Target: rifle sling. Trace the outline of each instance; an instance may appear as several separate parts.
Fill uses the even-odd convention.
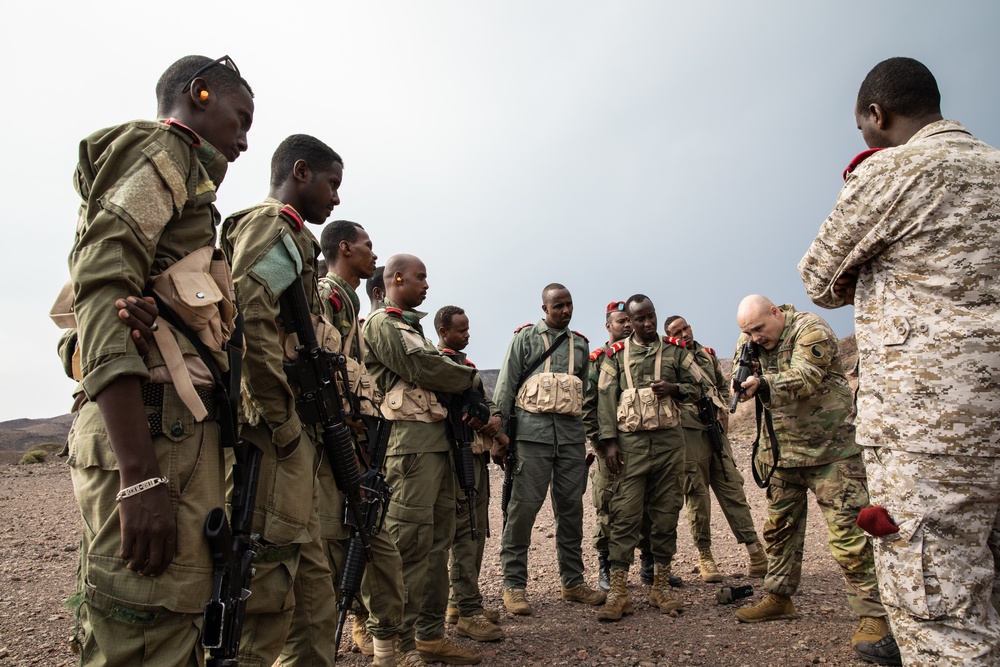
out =
[[[770,411],[764,407],[759,395],[755,395],[755,415],[757,434],[753,446],[751,460],[751,469],[755,483],[761,488],[767,488],[770,484],[770,479],[777,467],[780,455],[778,442],[774,433],[774,428]],[[760,441],[762,422],[761,417],[763,413],[766,424],[770,442],[773,461],[773,465],[764,478],[760,477],[756,464],[756,459]]]

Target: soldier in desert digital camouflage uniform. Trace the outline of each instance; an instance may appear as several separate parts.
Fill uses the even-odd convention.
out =
[[[894,58],[878,64],[867,76],[857,98],[856,118],[864,140],[871,149],[852,162],[836,206],[798,267],[811,299],[829,309],[854,304],[860,367],[858,398],[858,439],[864,451],[873,505],[885,507],[894,525],[885,522],[874,541],[882,594],[905,663],[923,665],[994,665],[1000,663],[1000,621],[996,609],[1000,587],[1000,437],[997,382],[1000,375],[1000,329],[997,238],[1000,233],[1000,152],[976,139],[958,122],[942,119],[938,86],[927,68],[910,58]]]
[[[890,660],[881,664],[898,664],[898,657],[879,597],[872,549],[864,532],[856,524],[857,514],[869,501],[860,449],[855,442],[851,390],[839,358],[837,337],[827,323],[812,313],[798,312],[790,305],[776,306],[764,296],[750,295],[741,302],[736,319],[742,331],[736,351],[750,338],[758,350],[759,372],[742,383],[743,399],[755,397],[766,411],[762,445],[752,465],[770,477],[768,515],[763,534],[768,558],[764,598],[756,605],[736,611],[740,622],[755,622],[798,617],[791,597],[799,586],[806,526],[807,490],[811,490],[827,522],[830,549],[841,568],[847,588],[848,604],[862,620],[851,642],[865,660]],[[777,461],[772,450],[772,443],[777,442]],[[886,645],[878,649],[874,645],[884,639]]]

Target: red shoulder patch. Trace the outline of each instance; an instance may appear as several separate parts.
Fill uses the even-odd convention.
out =
[[[682,348],[686,348],[686,343],[682,340],[671,336],[667,336],[663,338],[665,342]]]
[[[522,330],[530,326],[533,326],[533,323],[528,323],[523,325],[522,325],[514,330],[514,333],[518,333]]]
[[[193,147],[200,147],[201,143],[199,135],[191,128],[185,125],[174,118],[169,118],[165,123],[165,124],[181,130],[191,138]]]
[[[328,299],[332,305],[335,313],[339,313],[343,308],[343,303],[338,292],[334,291],[329,295]]]
[[[863,151],[854,157],[843,172],[843,177],[846,181],[847,176],[851,173],[870,156],[884,149],[882,148],[876,148]]]
[[[717,352],[712,348],[708,347],[704,347],[703,349],[713,356],[717,356]]]
[[[589,344],[589,340],[586,336],[579,332],[574,330],[572,333],[577,336],[581,337],[582,338]]]
[[[304,221],[300,214],[296,210],[295,208],[289,205],[284,205],[280,211],[280,214],[284,215],[291,220],[293,228],[297,231],[301,231]]]
[[[473,367],[471,368],[476,368],[475,364],[469,360],[467,358],[464,363],[468,366]]]
[[[385,307],[385,311],[387,315],[396,317],[402,319],[404,313],[400,309],[393,307]]]
[[[590,361],[597,361],[601,355],[604,351],[604,348],[598,348],[590,353],[589,357]]]
[[[609,358],[614,356],[618,352],[624,349],[624,341],[618,341],[611,345],[607,350],[607,354]]]

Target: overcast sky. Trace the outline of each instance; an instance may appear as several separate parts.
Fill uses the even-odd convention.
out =
[[[0,329],[0,420],[67,413],[74,384],[64,376],[54,352],[60,332],[46,316],[67,272],[78,201],[70,183],[79,140],[98,128],[155,115],[154,83],[169,63],[186,54],[231,55],[256,92],[256,112],[247,153],[231,166],[217,202],[223,216],[266,197],[270,156],[280,140],[291,133],[313,133],[341,153],[346,163],[340,206],[331,219],[357,220],[370,231],[381,263],[397,251],[417,254],[428,266],[430,289],[423,311],[454,303],[467,309],[473,326],[469,355],[482,368],[497,368],[515,327],[541,318],[540,291],[549,282],[562,282],[572,291],[576,308],[572,326],[601,345],[605,304],[639,291],[652,297],[660,317],[686,315],[698,340],[730,357],[738,332],[734,310],[749,292],[812,309],[794,268],[836,200],[845,164],[865,147],[851,115],[858,85],[871,67],[888,56],[907,55],[923,61],[939,79],[945,116],[961,121],[979,138],[1000,147],[1000,2],[520,2],[128,3],[115,1],[95,3],[16,3],[8,8],[0,54],[5,82],[2,195],[7,213],[0,235],[3,325]],[[840,335],[852,334],[852,310],[823,312]]]

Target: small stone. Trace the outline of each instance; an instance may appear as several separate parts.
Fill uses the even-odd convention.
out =
[[[585,650],[579,650],[577,653],[577,658],[579,661],[583,661],[589,659],[589,655],[588,651],[584,649]]]

